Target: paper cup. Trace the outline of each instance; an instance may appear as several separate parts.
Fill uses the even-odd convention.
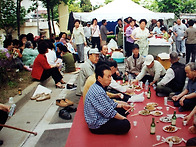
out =
[[[156,135],[156,140],[159,141],[160,141],[161,136],[160,135]]]
[[[185,119],[183,122],[184,127],[185,126],[187,125],[187,121]]]
[[[167,103],[167,97],[164,97],[164,104],[166,107]]]
[[[169,107],[166,107],[166,110],[169,111]]]
[[[133,121],[133,125],[136,126],[137,126],[137,121]]]

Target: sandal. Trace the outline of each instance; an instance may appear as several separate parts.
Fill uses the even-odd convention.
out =
[[[56,85],[55,84],[56,88],[64,89],[65,87],[62,85]]]
[[[66,84],[66,82],[62,80],[59,82],[62,84]]]

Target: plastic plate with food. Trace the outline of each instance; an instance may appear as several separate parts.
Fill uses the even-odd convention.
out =
[[[169,142],[173,142],[173,144],[180,144],[182,142],[182,138],[181,138],[177,136],[170,136],[166,138],[166,142],[169,143]]]
[[[163,114],[163,112],[161,111],[153,111],[150,113],[154,116],[162,116]]]
[[[157,107],[158,105],[158,103],[152,102],[150,103],[145,104],[148,105],[153,105],[151,106]]]
[[[152,105],[148,105],[144,107],[145,110],[152,111],[153,111],[157,109]]]
[[[163,130],[166,132],[172,133],[177,131],[179,129],[177,127],[169,125],[165,126],[164,125]]]
[[[172,119],[170,118],[172,117],[164,116],[160,118],[160,121],[167,123],[168,121],[168,123],[171,122]]]
[[[140,116],[141,115],[145,115],[144,116],[150,115],[150,111],[146,110],[143,110],[139,111]]]

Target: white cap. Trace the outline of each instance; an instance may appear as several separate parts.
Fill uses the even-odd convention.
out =
[[[154,57],[151,55],[147,55],[145,59],[144,65],[149,65],[154,61]]]
[[[99,50],[96,48],[92,49],[89,50],[89,55],[92,54],[100,54]]]

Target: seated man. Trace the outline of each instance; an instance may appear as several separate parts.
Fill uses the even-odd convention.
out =
[[[0,103],[0,124],[5,124],[6,121],[8,117],[8,113],[10,108],[10,106],[6,106],[6,105]],[[0,146],[4,143],[2,142],[4,141],[0,140]],[[0,127],[0,131],[2,128],[4,127]]]
[[[91,49],[90,51],[89,49],[88,55],[89,59],[86,60],[84,64],[81,65],[79,74],[78,78],[77,83],[76,95],[81,96],[82,94],[83,88],[87,78],[93,74],[95,70],[95,65],[98,61],[99,60],[99,56],[100,52],[99,53],[98,49]]]
[[[174,102],[174,106],[179,107],[179,111],[181,112],[185,111],[189,111],[193,109],[195,107],[196,103],[196,63],[192,62],[191,62],[186,65],[185,70],[186,74],[189,79],[187,86],[187,87],[184,91],[179,94],[172,97],[172,98]]]
[[[170,96],[168,95],[172,92],[178,93],[182,92],[185,82],[186,76],[185,69],[185,65],[178,62],[179,58],[178,59],[178,54],[177,52],[173,52],[171,53],[170,54],[170,61],[172,65],[166,72],[166,74],[161,81],[157,83],[156,92],[156,94],[161,93],[165,94],[165,96]]]
[[[108,54],[108,49],[107,45],[104,45],[101,50],[100,53],[99,60],[104,61],[106,61],[107,63],[108,60],[106,56],[107,52]]]
[[[130,129],[130,122],[126,119],[124,110],[123,112],[122,110],[124,109],[128,109],[132,106],[128,105],[125,105],[119,104],[110,99],[107,95],[105,90],[110,83],[112,74],[110,69],[111,68],[106,65],[102,65],[95,69],[96,78],[96,82],[92,85],[87,93],[84,106],[84,114],[86,122],[91,132],[95,134],[123,134],[127,133]]]
[[[187,121],[187,124],[193,116],[194,115],[193,125],[188,128],[190,129],[188,129],[190,133],[196,134],[196,105],[189,115],[184,118],[185,119],[182,119]],[[186,144],[186,146],[196,146],[196,137],[189,139]]]
[[[129,98],[130,97],[126,95],[124,96],[122,98],[120,93],[118,93],[119,91],[122,92],[126,91],[130,93],[134,91],[133,90],[129,88],[127,88],[127,89],[119,84],[112,78],[112,81],[109,86],[112,88],[118,91],[116,94],[116,92],[115,90],[115,94],[110,92],[107,92],[107,95],[111,98],[119,99],[120,100],[125,101],[127,102]],[[89,76],[85,83],[83,91],[83,101],[85,101],[86,94],[88,91],[91,85],[93,85],[96,81],[95,74],[94,74],[90,76]],[[100,67],[99,66],[104,64],[110,66],[110,68],[112,72],[112,74],[114,74],[117,68],[117,62],[113,60],[106,62],[100,61],[96,64],[96,68]],[[113,85],[112,83],[113,81]]]
[[[133,51],[133,55],[127,58],[126,62],[125,63],[125,75],[132,74],[130,75],[134,78],[140,73],[142,68],[142,64],[144,63],[144,57],[139,54],[139,46],[136,44],[134,44],[133,46],[132,53]]]
[[[145,58],[144,66],[143,66],[141,71],[136,78],[136,80],[132,82],[136,84],[139,80],[141,80],[145,83],[146,79],[147,80],[151,83],[149,84],[152,85],[156,83],[159,79],[165,75],[166,71],[165,69],[160,62],[156,61],[152,55],[147,55],[146,60]]]

